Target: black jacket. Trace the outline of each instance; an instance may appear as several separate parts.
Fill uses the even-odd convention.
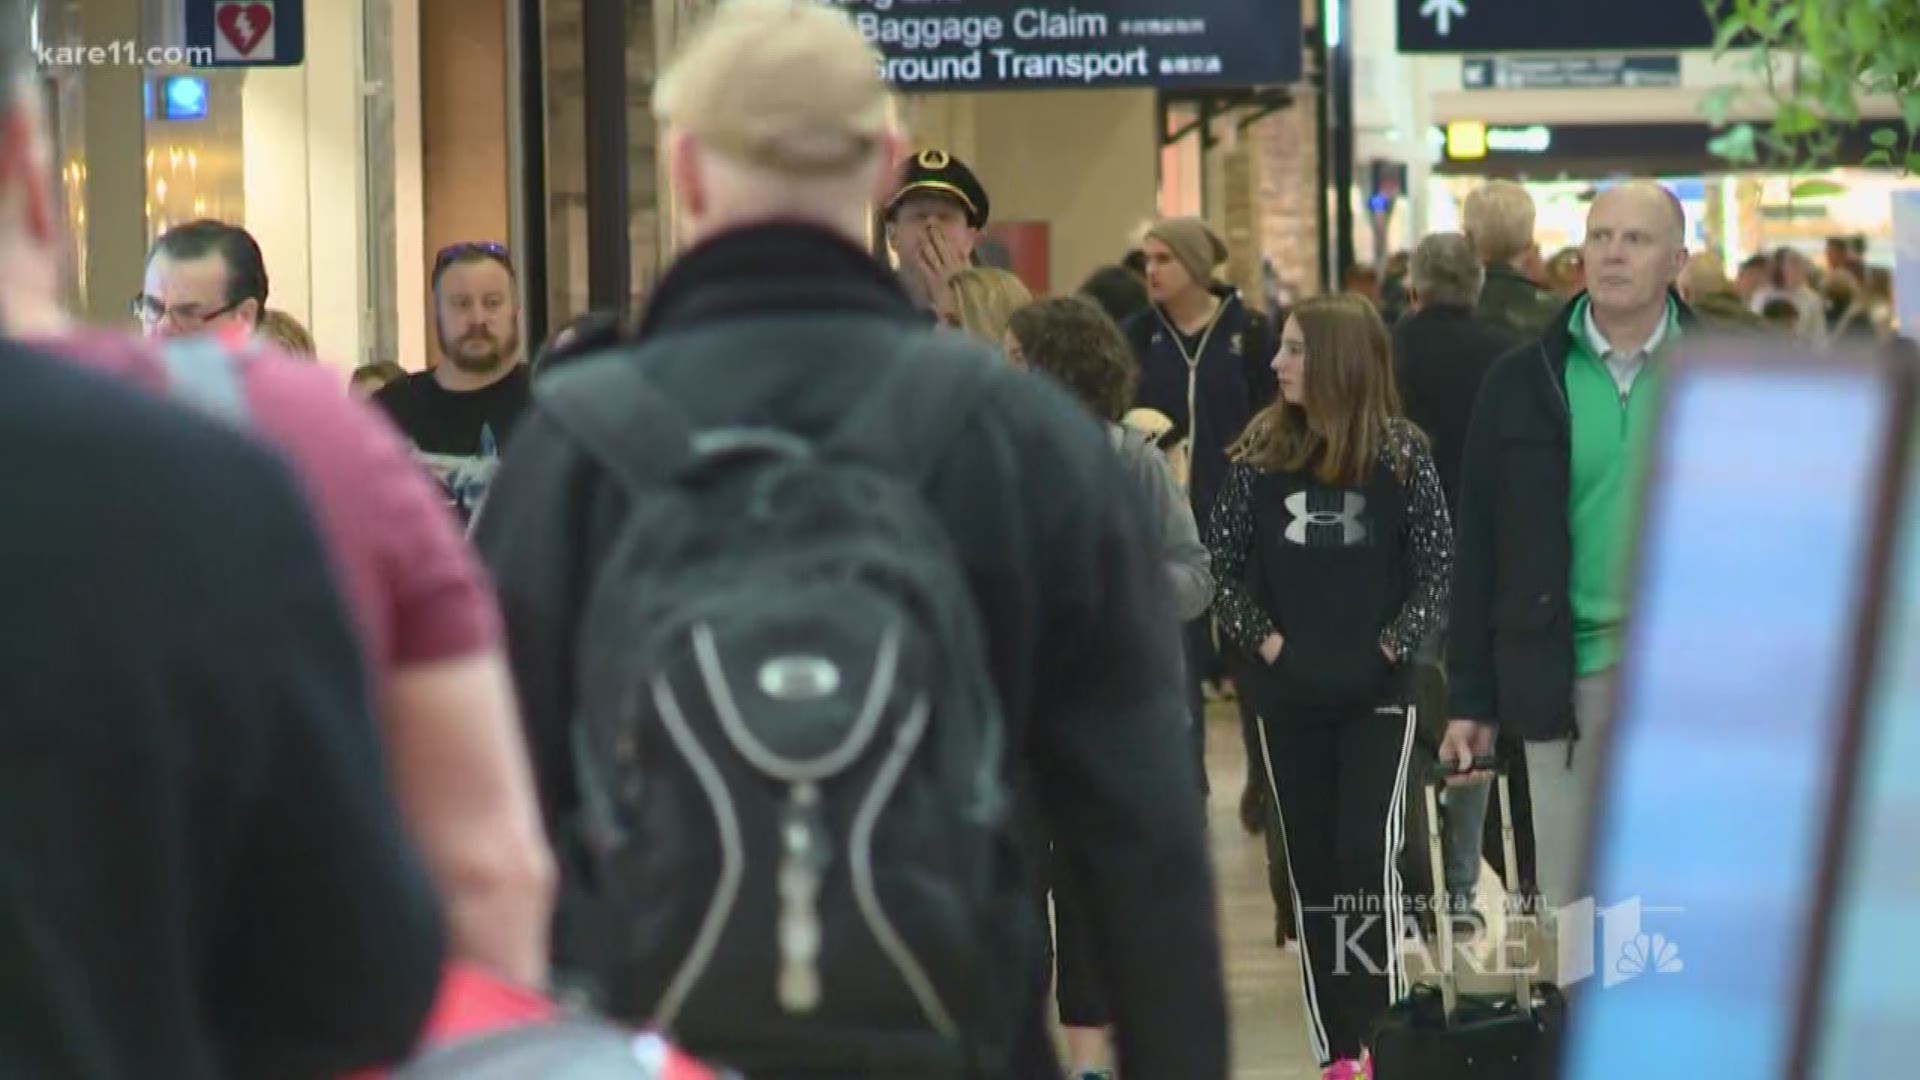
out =
[[[1138,1080],[1222,1080],[1226,1075],[1226,1019],[1212,883],[1197,776],[1184,767],[1185,710],[1173,616],[1151,524],[1101,429],[1078,403],[1040,379],[1004,367],[925,488],[933,510],[948,526],[973,588],[1010,733],[1009,778],[1019,796],[1045,813],[1066,863],[1082,873],[1112,1002],[1123,1069]],[[859,248],[811,228],[781,225],[743,229],[711,240],[684,255],[659,285],[641,332],[653,385],[683,406],[693,427],[746,420],[816,437],[828,432],[897,355],[870,347],[923,320],[885,269]],[[537,402],[518,432],[477,526],[477,542],[496,577],[540,786],[552,822],[571,817],[577,800],[568,752],[578,634],[587,586],[623,517],[625,495]],[[768,317],[792,320],[779,350],[740,348],[741,334],[762,334]],[[625,354],[587,363],[631,361]]]
[[[1462,461],[1448,663],[1452,717],[1490,722],[1529,741],[1554,741],[1573,733],[1574,639],[1569,593],[1572,559],[1567,507],[1570,493],[1571,413],[1565,389],[1566,366],[1574,343],[1568,323],[1579,298],[1562,309],[1541,339],[1521,345],[1500,358],[1486,377],[1475,406]],[[1683,332],[1699,328],[1694,312],[1681,304],[1678,315]]]
[[[296,476],[253,440],[102,377],[6,344],[0,350],[8,385],[0,400],[0,483],[8,515],[0,534],[0,876],[0,1077],[329,1078],[406,1055],[436,995],[444,955],[439,901],[412,849],[390,796],[359,646]]]
[[[1428,306],[1395,324],[1392,333],[1396,379],[1406,417],[1427,434],[1449,509],[1457,514],[1459,503],[1459,473],[1469,423],[1481,383],[1497,359],[1525,340],[1510,329],[1480,320],[1465,306]]]
[[[1564,306],[1554,293],[1540,287],[1507,264],[1493,264],[1486,267],[1486,278],[1475,314],[1483,321],[1506,328],[1509,332],[1522,339],[1534,339],[1551,331],[1553,318]]]

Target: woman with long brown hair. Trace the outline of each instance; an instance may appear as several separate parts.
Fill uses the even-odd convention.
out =
[[[1280,396],[1256,416],[1229,453],[1233,461],[1209,527],[1221,626],[1255,659],[1246,679],[1258,714],[1264,770],[1279,814],[1293,885],[1310,1034],[1328,1080],[1369,1076],[1362,1043],[1370,1022],[1405,989],[1397,951],[1403,917],[1396,865],[1415,717],[1408,701],[1404,661],[1443,618],[1449,591],[1451,532],[1444,495],[1424,436],[1400,415],[1386,326],[1366,299],[1345,294],[1307,300],[1291,311],[1274,364]]]

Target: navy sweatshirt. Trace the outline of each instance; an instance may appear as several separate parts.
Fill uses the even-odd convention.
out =
[[[1172,420],[1176,430],[1191,436],[1190,499],[1197,521],[1206,522],[1228,470],[1227,448],[1240,436],[1255,413],[1274,400],[1278,383],[1270,365],[1277,349],[1276,334],[1266,315],[1246,307],[1233,289],[1217,285],[1214,292],[1223,300],[1212,324],[1187,341],[1157,305],[1129,319],[1125,330],[1141,367],[1136,406],[1158,410]],[[1194,406],[1189,415],[1189,392]]]

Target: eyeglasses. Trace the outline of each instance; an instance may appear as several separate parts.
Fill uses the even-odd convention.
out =
[[[498,262],[511,274],[516,271],[509,250],[505,245],[491,241],[467,241],[449,245],[441,249],[436,255],[431,276],[435,285],[447,268],[456,262],[473,258],[489,258]]]
[[[131,313],[144,325],[156,325],[170,318],[177,325],[183,327],[197,327],[235,310],[246,298],[234,301],[210,311],[204,311],[196,304],[188,303],[169,306],[162,301],[143,293],[133,298],[130,305]]]

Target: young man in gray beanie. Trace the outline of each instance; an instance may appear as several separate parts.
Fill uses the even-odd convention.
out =
[[[1176,431],[1189,441],[1191,466],[1188,498],[1204,535],[1215,496],[1227,471],[1227,447],[1240,435],[1254,414],[1277,395],[1277,385],[1269,364],[1277,348],[1273,325],[1263,314],[1245,305],[1235,288],[1215,281],[1212,272],[1230,256],[1227,245],[1205,221],[1194,216],[1161,220],[1149,230],[1142,244],[1151,307],[1130,320],[1125,328],[1141,367],[1137,406],[1158,410],[1173,420]],[[1188,674],[1190,706],[1196,719],[1196,754],[1204,764],[1203,696],[1200,685],[1214,665],[1209,616],[1204,616],[1188,626]],[[1257,818],[1258,806],[1245,808],[1242,815]]]
[[[1195,513],[1203,525],[1227,466],[1226,450],[1258,409],[1272,400],[1277,389],[1269,364],[1276,344],[1271,323],[1259,312],[1246,306],[1234,288],[1214,281],[1213,271],[1228,259],[1228,247],[1206,222],[1193,216],[1163,220],[1150,229],[1143,242],[1148,290],[1153,307],[1131,320],[1128,333],[1143,366],[1138,405],[1159,410],[1171,418],[1192,442],[1194,463],[1190,494]]]
[[[1146,239],[1157,243],[1186,274],[1186,279],[1179,291],[1155,296],[1156,302],[1171,303],[1178,296],[1184,296],[1190,305],[1204,302],[1215,268],[1227,261],[1230,253],[1225,243],[1204,220],[1196,217],[1182,217],[1162,220],[1149,230]],[[1142,250],[1147,256],[1149,280],[1154,277],[1154,264],[1168,259],[1155,260],[1151,245]]]

